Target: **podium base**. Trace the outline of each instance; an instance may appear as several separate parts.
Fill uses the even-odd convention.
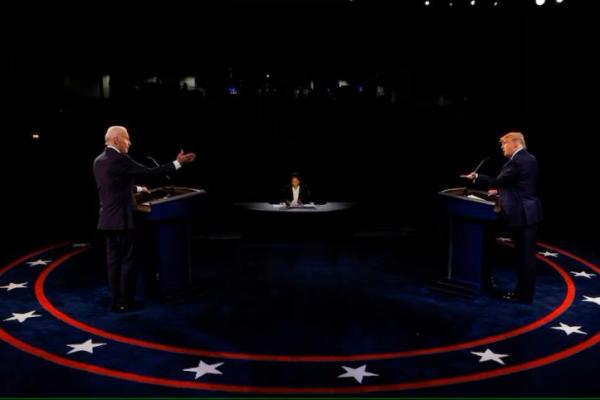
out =
[[[438,280],[435,284],[431,286],[431,289],[440,292],[471,298],[477,296],[481,291],[481,286],[470,282],[468,282],[454,279],[445,278]]]

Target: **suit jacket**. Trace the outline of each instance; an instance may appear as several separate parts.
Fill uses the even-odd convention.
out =
[[[299,202],[306,204],[311,201],[311,196],[310,189],[305,185],[299,185],[300,189],[299,196]],[[282,201],[289,202],[293,201],[293,193],[291,184],[284,187],[282,194]]]
[[[136,162],[128,154],[122,154],[108,146],[94,161],[93,170],[100,200],[99,219],[97,228],[101,230],[120,230],[133,229],[135,205],[134,195],[135,189],[133,178],[150,175],[163,175],[175,170],[175,166],[172,162],[155,168],[150,168]]]
[[[542,212],[541,203],[537,194],[538,163],[535,157],[524,149],[522,149],[515,154],[513,158],[505,163],[501,170],[500,174],[495,178],[480,174],[477,179],[478,184],[480,182],[484,184],[498,189],[499,193],[499,202],[502,216],[509,226],[525,226],[539,223],[542,219]]]

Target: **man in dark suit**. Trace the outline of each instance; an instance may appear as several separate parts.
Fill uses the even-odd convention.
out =
[[[310,201],[311,194],[308,186],[301,184],[300,175],[297,173],[292,173],[290,180],[290,184],[284,187],[282,194],[282,201],[286,203],[289,206],[299,206],[303,204],[308,204]]]
[[[521,132],[510,132],[501,137],[500,141],[503,154],[509,159],[503,166],[500,173],[496,178],[473,172],[462,177],[470,179],[475,183],[484,185],[491,188],[488,192],[489,195],[498,196],[500,219],[509,229],[512,233],[518,270],[518,283],[515,291],[505,293],[502,299],[512,302],[520,301],[530,304],[533,300],[535,289],[535,247],[538,225],[542,219],[541,203],[537,194],[538,164],[536,158],[526,150],[525,138]]]
[[[106,149],[94,160],[93,171],[98,191],[100,204],[98,229],[104,232],[106,239],[107,263],[109,284],[112,295],[112,311],[123,312],[133,307],[133,297],[135,281],[133,274],[134,214],[135,208],[134,192],[147,191],[146,187],[134,186],[134,178],[152,175],[163,175],[180,168],[183,164],[191,162],[195,159],[195,154],[179,152],[175,161],[153,168],[149,168],[133,160],[128,154],[131,142],[126,128],[119,126],[112,126],[107,131],[105,137]]]

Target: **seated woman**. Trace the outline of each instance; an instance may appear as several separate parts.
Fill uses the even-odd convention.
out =
[[[298,173],[292,173],[290,180],[290,184],[285,186],[282,192],[282,201],[288,206],[292,207],[301,206],[310,203],[310,199],[311,195],[310,190],[307,185],[302,185],[301,182],[300,177]]]

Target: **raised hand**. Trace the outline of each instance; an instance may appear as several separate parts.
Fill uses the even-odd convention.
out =
[[[470,172],[472,173],[460,175],[461,178],[465,178],[471,180],[473,180],[477,178],[478,174],[475,172]]]
[[[182,164],[189,163],[195,160],[196,156],[194,153],[183,153],[185,152],[181,149],[178,155],[177,156],[177,161]]]

